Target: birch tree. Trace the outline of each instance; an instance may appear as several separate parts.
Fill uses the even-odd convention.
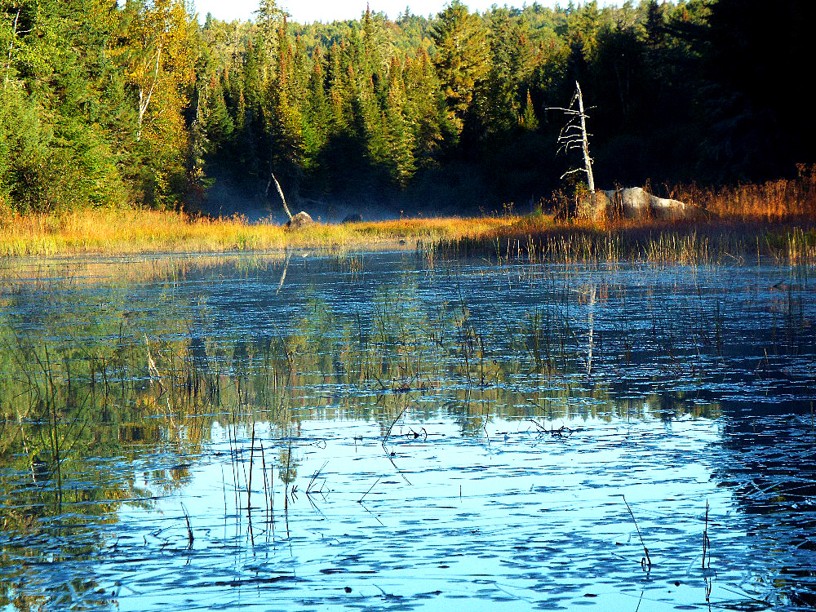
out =
[[[191,41],[189,35],[189,20],[183,0],[154,0],[149,3],[133,0],[128,0],[125,8],[127,45],[118,51],[125,58],[127,79],[136,91],[137,103],[137,120],[136,141],[142,139],[149,112],[156,107],[152,115],[173,122],[175,117],[187,104],[188,87],[193,83],[195,76]]]
[[[189,106],[195,78],[196,43],[193,35],[194,25],[183,0],[128,0],[123,12],[119,46],[114,49],[113,54],[123,66],[125,78],[133,97],[136,113],[132,149],[139,175],[136,179],[140,184],[141,198],[147,203],[156,205],[186,182],[186,170],[190,133],[184,115]]]

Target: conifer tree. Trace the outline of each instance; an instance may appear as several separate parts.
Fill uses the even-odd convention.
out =
[[[489,51],[486,33],[481,21],[477,15],[469,13],[467,7],[459,0],[453,0],[437,17],[431,36],[436,46],[434,61],[447,103],[449,118],[457,133],[461,133],[466,115],[470,108],[478,84],[487,75],[489,68]]]
[[[446,103],[430,57],[422,47],[416,51],[416,57],[406,59],[403,75],[406,99],[405,110],[406,121],[413,133],[414,147],[414,155],[418,167],[428,167],[434,164],[446,131],[451,133],[454,129],[448,126]]]
[[[392,179],[404,189],[416,170],[414,155],[415,140],[405,115],[406,100],[405,85],[403,81],[402,67],[398,59],[393,58],[389,72],[387,102],[385,112],[386,141],[388,153],[388,164],[391,169]]]

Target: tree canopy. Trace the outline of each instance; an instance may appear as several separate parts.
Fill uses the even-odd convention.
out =
[[[368,203],[394,209],[496,210],[503,202],[536,200],[560,186],[559,178],[575,161],[556,156],[556,141],[565,117],[550,108],[567,105],[578,79],[589,109],[597,183],[686,182],[723,184],[793,175],[798,164],[816,162],[815,123],[804,108],[809,26],[816,10],[807,0],[782,0],[772,5],[758,0],[648,0],[603,8],[594,1],[551,8],[534,3],[519,9],[494,7],[480,15],[454,0],[432,19],[405,12],[393,21],[369,8],[356,21],[293,24],[275,0],[261,0],[252,21],[227,23],[208,17],[201,25],[183,0],[0,0],[0,211],[51,212],[86,206],[134,205],[198,209],[227,191],[263,205],[273,171],[291,199]]]

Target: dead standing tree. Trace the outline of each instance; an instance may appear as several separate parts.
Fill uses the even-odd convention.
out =
[[[678,200],[654,196],[639,187],[601,191],[596,191],[592,166],[593,162],[589,150],[589,134],[586,127],[588,116],[585,108],[580,85],[577,80],[575,92],[568,108],[548,107],[548,109],[563,111],[568,119],[566,124],[561,130],[557,141],[559,145],[558,152],[568,153],[576,149],[580,150],[583,158],[583,167],[570,169],[559,178],[563,179],[574,173],[585,173],[587,183],[588,197],[576,193],[575,209],[578,216],[595,220],[606,218],[611,214],[618,214],[625,218],[640,218],[651,217],[665,219],[697,218],[703,214],[701,210]]]
[[[566,124],[561,130],[557,141],[559,145],[558,153],[568,153],[573,150],[578,149],[582,152],[584,164],[583,168],[575,168],[567,171],[559,178],[563,179],[573,173],[584,172],[586,176],[588,189],[593,202],[595,197],[595,186],[592,165],[593,161],[589,152],[589,135],[586,128],[586,123],[588,116],[585,111],[581,88],[576,80],[576,91],[568,107],[550,107],[551,110],[559,110],[565,113],[569,119]]]

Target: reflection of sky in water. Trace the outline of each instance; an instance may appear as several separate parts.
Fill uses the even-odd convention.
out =
[[[206,358],[226,372],[241,342],[299,336],[300,379],[286,390],[293,429],[291,442],[296,491],[286,504],[280,475],[290,440],[270,425],[257,424],[252,476],[252,523],[246,513],[251,433],[242,425],[236,437],[214,424],[200,454],[185,456],[184,446],[161,445],[160,436],[176,428],[160,417],[148,423],[162,434],[133,446],[138,483],[158,496],[145,508],[132,503],[118,509],[119,523],[97,528],[106,535],[81,557],[27,566],[25,588],[37,594],[91,572],[122,609],[321,609],[340,606],[363,609],[571,609],[600,606],[612,610],[705,609],[709,585],[714,609],[785,608],[783,598],[796,590],[812,593],[816,522],[811,408],[814,397],[814,291],[804,270],[773,267],[495,266],[479,262],[439,262],[433,272],[412,254],[361,255],[360,272],[351,273],[344,259],[292,258],[282,286],[283,260],[192,258],[182,274],[171,260],[146,260],[147,268],[92,262],[84,273],[60,263],[61,280],[19,278],[0,289],[7,324],[17,332],[72,347],[132,335],[139,355],[145,343],[177,342],[176,351],[206,344]],[[340,364],[344,334],[378,343],[377,317],[383,315],[388,333],[404,332],[408,342],[394,346],[370,345],[404,365],[424,360],[415,379],[396,368],[378,373],[385,383],[351,375],[355,359]],[[487,386],[479,386],[478,367],[462,374],[463,305],[473,330],[487,347]],[[114,481],[128,478],[130,448],[123,443],[98,461]],[[700,569],[706,501],[710,504],[711,576]],[[557,358],[537,369],[531,343],[549,339]],[[641,569],[642,545],[621,494],[626,496],[654,563],[648,574]],[[98,536],[92,520],[87,534],[58,533],[57,543]],[[412,406],[394,426],[383,449],[383,433],[402,405]],[[274,508],[264,499],[264,460],[274,493]],[[196,541],[187,551],[186,508]],[[176,490],[168,481],[171,471],[184,484]],[[563,438],[539,429],[571,429]],[[389,394],[408,380],[409,394]]]
[[[727,536],[719,531],[733,504],[727,492],[716,488],[707,450],[719,435],[716,421],[685,419],[667,425],[654,419],[634,422],[587,420],[552,423],[576,430],[564,439],[541,433],[530,421],[489,421],[479,436],[462,437],[459,425],[442,419],[415,423],[408,414],[393,428],[385,454],[378,424],[355,421],[305,421],[300,436],[292,441],[298,489],[285,514],[278,452],[289,444],[260,425],[256,428],[252,530],[247,522],[245,482],[249,459],[248,431],[239,431],[238,443],[243,461],[232,466],[226,432],[215,426],[205,462],[193,464],[190,483],[176,496],[160,500],[153,513],[127,508],[120,513],[129,541],[146,542],[144,551],[124,549],[98,570],[113,583],[133,553],[144,558],[133,578],[123,581],[118,600],[121,610],[142,609],[152,602],[178,608],[240,605],[265,609],[326,606],[487,609],[495,606],[516,609],[596,603],[614,609],[635,609],[642,596],[642,609],[672,609],[679,604],[701,604],[706,583],[699,569],[705,500],[710,502],[712,541],[740,536],[730,523]],[[260,444],[264,447],[267,470],[274,464],[274,531],[264,522],[270,510],[263,496]],[[712,563],[721,569],[715,582],[740,593],[744,573],[717,556],[716,543]],[[648,579],[639,565],[643,552],[621,494],[630,503],[655,564]],[[196,539],[191,552],[184,551],[188,539],[180,502],[184,501]],[[234,466],[240,480],[240,517],[236,516],[233,489]],[[306,490],[314,471],[320,470],[311,495]],[[722,590],[713,599],[732,598]]]

